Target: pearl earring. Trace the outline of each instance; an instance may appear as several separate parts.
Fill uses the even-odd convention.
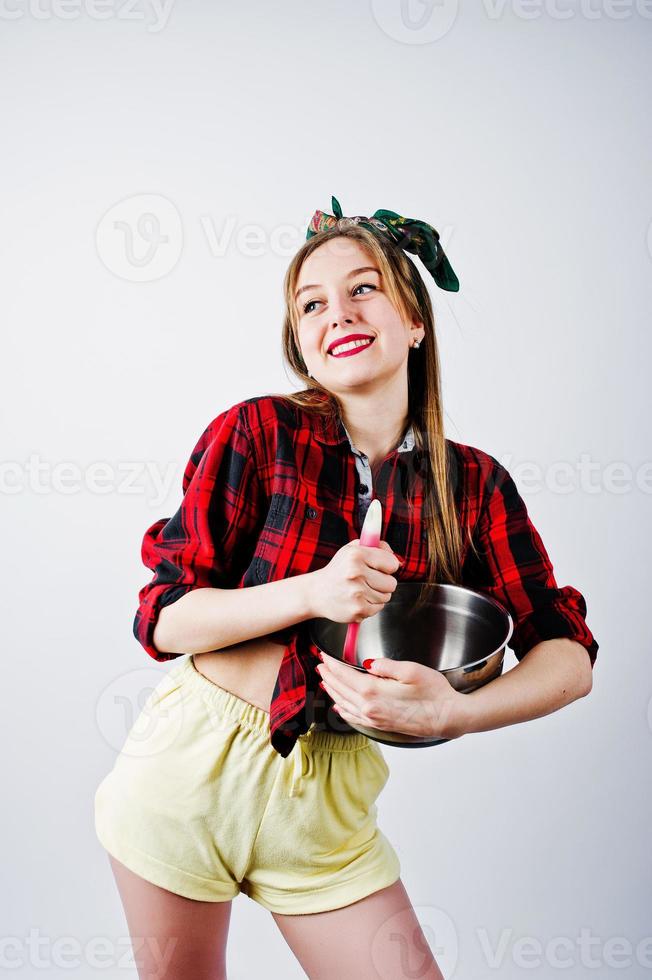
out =
[[[420,343],[417,339],[414,344],[413,346],[416,350],[417,349],[420,347]]]

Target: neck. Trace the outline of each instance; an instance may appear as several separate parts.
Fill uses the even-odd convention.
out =
[[[407,387],[402,393],[382,391],[371,394],[363,394],[348,392],[338,395],[344,424],[356,449],[368,456],[372,464],[394,450],[400,443],[409,425]]]

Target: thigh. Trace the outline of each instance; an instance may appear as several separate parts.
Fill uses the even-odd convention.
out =
[[[226,949],[232,901],[212,902],[189,899],[152,884],[131,871],[109,854],[110,862],[124,909],[140,980],[226,980]]]
[[[294,915],[272,913],[276,924],[307,975],[315,980],[340,980],[351,977],[361,980],[444,980],[425,937],[401,879],[393,884],[347,906],[326,912]]]

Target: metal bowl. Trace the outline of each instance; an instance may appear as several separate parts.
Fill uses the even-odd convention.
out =
[[[356,651],[356,665],[347,664],[351,669],[364,670],[361,663],[368,658],[384,658],[416,662],[442,672],[455,690],[467,694],[501,675],[505,648],[513,632],[513,620],[508,611],[495,599],[462,586],[444,583],[432,585],[422,582],[399,582],[391,598],[378,613],[360,623]],[[313,617],[308,623],[309,637],[323,652],[341,661],[348,624]],[[440,744],[450,739],[413,735],[353,725],[349,722],[350,727],[381,743],[407,747],[418,747]]]

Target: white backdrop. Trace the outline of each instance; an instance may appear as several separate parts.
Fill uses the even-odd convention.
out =
[[[170,666],[153,663],[131,634],[138,590],[151,576],[139,559],[145,527],[180,506],[182,469],[203,428],[224,408],[248,396],[297,388],[281,361],[282,276],[315,208],[329,211],[333,193],[348,215],[388,208],[435,225],[462,284],[457,296],[432,288],[443,365],[447,436],[489,451],[510,469],[549,551],[559,585],[574,584],[588,599],[588,622],[600,645],[591,695],[548,717],[419,751],[383,747],[392,775],[379,801],[379,824],[398,850],[404,883],[447,978],[591,977],[652,976],[650,750],[652,739],[649,602],[650,493],[649,311],[652,252],[649,124],[644,123],[651,79],[652,4],[625,0],[455,3],[345,2],[226,5],[82,0],[9,0],[2,4],[2,309],[4,672],[2,712],[6,801],[0,818],[5,849],[1,955],[16,977],[130,977],[127,928],[109,865],[93,829],[93,791],[112,765],[143,693]],[[232,980],[304,976],[268,914],[242,895],[234,904],[227,959]]]

